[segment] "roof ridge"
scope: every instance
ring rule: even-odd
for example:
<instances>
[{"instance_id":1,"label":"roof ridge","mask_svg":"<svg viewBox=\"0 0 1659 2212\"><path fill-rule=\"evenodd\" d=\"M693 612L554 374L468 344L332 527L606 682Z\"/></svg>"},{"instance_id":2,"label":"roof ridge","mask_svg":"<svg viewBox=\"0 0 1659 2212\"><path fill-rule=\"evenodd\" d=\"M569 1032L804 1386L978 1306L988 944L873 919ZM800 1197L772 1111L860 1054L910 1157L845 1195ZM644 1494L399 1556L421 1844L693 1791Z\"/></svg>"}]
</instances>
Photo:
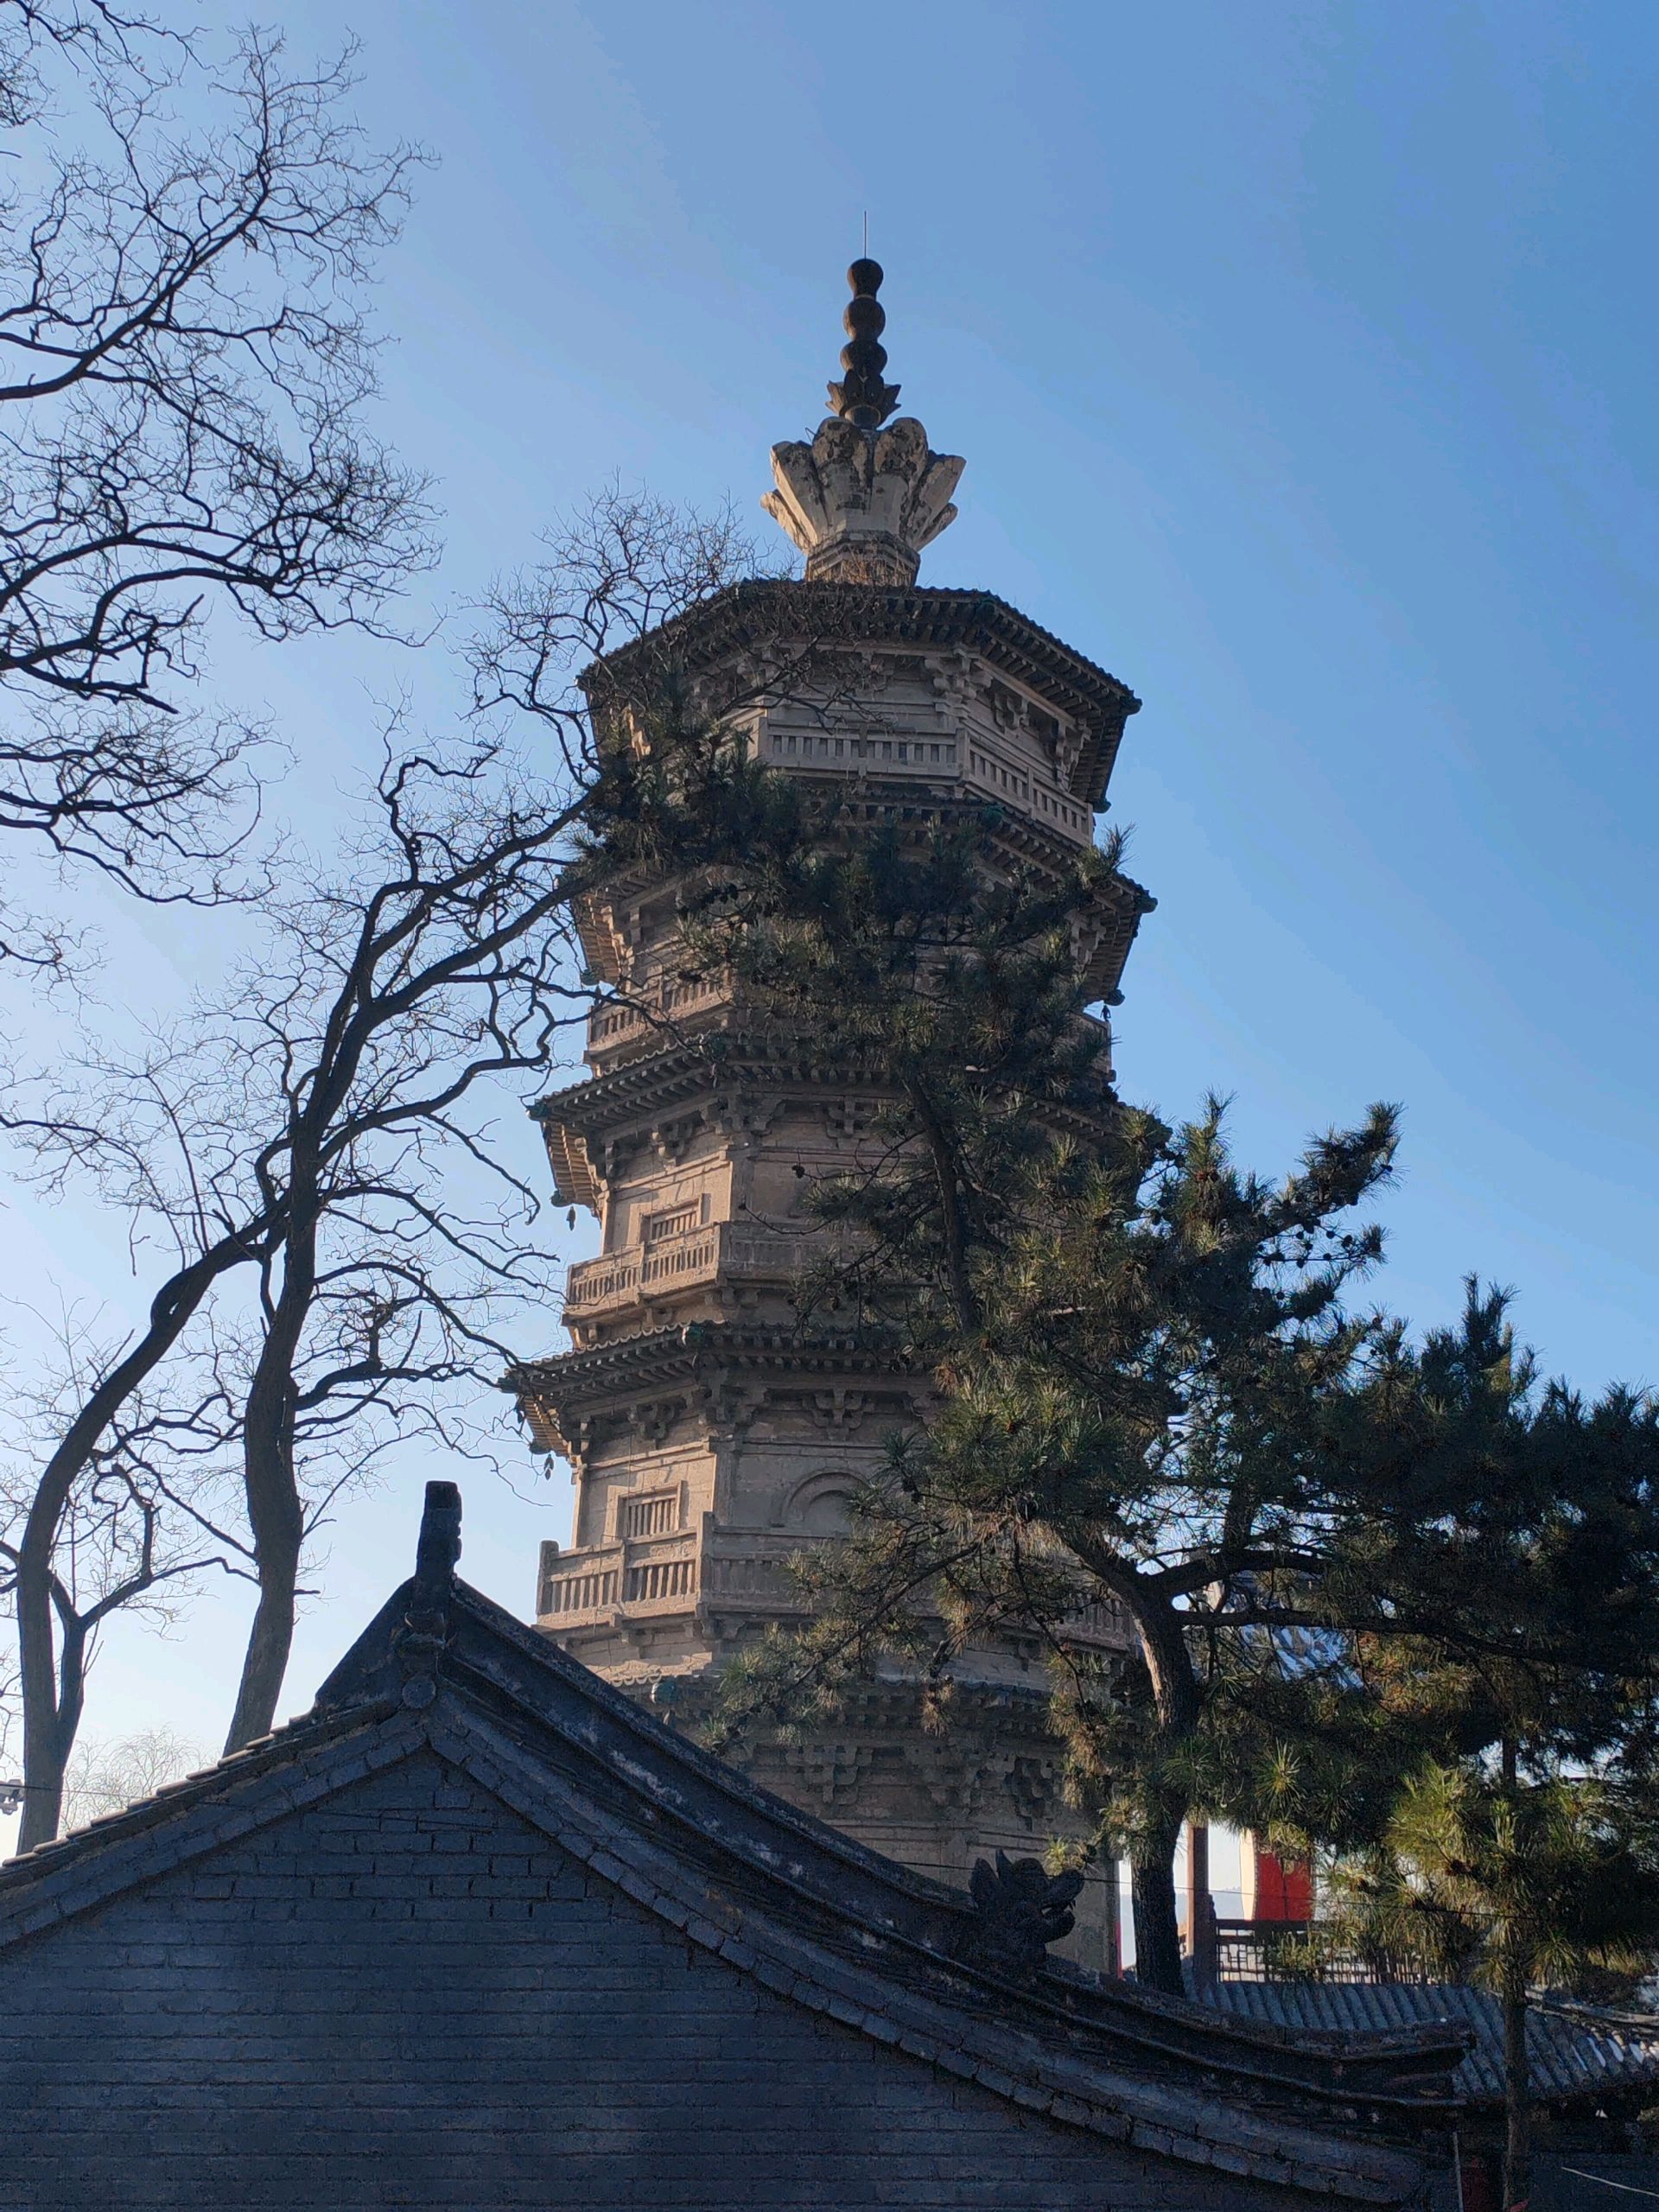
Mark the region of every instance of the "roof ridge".
<instances>
[{"instance_id":1,"label":"roof ridge","mask_svg":"<svg viewBox=\"0 0 1659 2212\"><path fill-rule=\"evenodd\" d=\"M1096 661L988 587L953 587L938 584L889 585L764 576L738 579L665 620L649 632L598 658L582 677L627 661L656 640L690 626L713 612L784 597L784 594L837 594L845 606L861 599L871 605L899 601L940 602L965 608L977 607L1007 617L1135 702L1131 713L1142 703L1129 686Z\"/></svg>"},{"instance_id":2,"label":"roof ridge","mask_svg":"<svg viewBox=\"0 0 1659 2212\"><path fill-rule=\"evenodd\" d=\"M318 1740L349 1724L340 1713L321 1713L315 1706L206 1767L195 1769L115 1811L106 1813L0 1862L0 1901L6 1889L31 1872L92 1840L102 1843L153 1823L156 1809L170 1810L185 1800L207 1794L228 1776L234 1779L309 1739Z\"/></svg>"},{"instance_id":3,"label":"roof ridge","mask_svg":"<svg viewBox=\"0 0 1659 2212\"><path fill-rule=\"evenodd\" d=\"M669 1845L572 1808L568 1789L538 1781L515 1792L512 1767L532 1753L498 1732L487 1715L475 1713L432 1725L433 1745L593 1870L693 1942L798 2003L979 2082L993 2093L1141 2146L1236 2169L1237 2161L1288 2186L1322 2187L1367 2202L1394 2201L1398 2191L1382 2181L1408 2164L1398 2152L1372 2144L1362 2154L1373 2171L1356 2173L1354 2141L1299 2120L1300 2155L1287 2152L1286 2119L1229 2112L1219 2125L1212 2082L1198 2095L1182 2084L1168 2089L1125 2068L1128 2050L1081 2049L1078 2024L1058 2018L1041 2033L1027 2019L1000 2019L938 1985L940 1975L994 1981L976 1966L932 1955L933 1987L906 1982L884 1991L878 1959L832 1949L810 1929L784 1928L752 1897L740 1906L688 1877ZM1312 2095L1350 2115L1354 2099L1385 2106L1402 2101L1383 2091L1315 2083L1240 2063L1224 2070L1251 2076L1262 2090L1290 2101ZM1135 2046L1132 2033L1089 2023L1092 2039ZM1313 2035L1304 2048L1312 2057L1322 2039Z\"/></svg>"},{"instance_id":4,"label":"roof ridge","mask_svg":"<svg viewBox=\"0 0 1659 2212\"><path fill-rule=\"evenodd\" d=\"M944 1921L925 1928L905 1918L874 1915L849 1891L830 1896L804 1878L804 1868L766 1863L765 1874L798 1890L817 1910L827 1905L886 1940L912 1945L935 1961L1004 1987L996 1978L956 1958L952 1946L975 1924L977 1911L967 1890L924 1876L875 1853L721 1760L480 1593L458 1582L454 1598L591 1706L603 1710L634 1737L737 1806L797 1836L820 1856L847 1866L911 1911L918 1906ZM1211 2037L1221 2022L1214 2007L1147 1990L1129 1981L1092 1976L1060 1961L1063 1972L1045 1977L1029 1991L1006 1986L1017 2000L1052 2010L1055 2018L1098 2032L1193 2031ZM1326 2031L1278 2030L1270 2040L1287 2052L1313 2057L1328 2055L1331 2039ZM691 1808L673 1807L650 1790L641 1770L623 1771L613 1758L605 1762L626 1787L650 1798L649 1818L666 1812L691 1825ZM1376 2055L1442 2048L1427 2031L1414 2026L1371 2040ZM569 1738L556 1715L519 1704L526 1717ZM711 1840L734 1856L744 1856L740 1840L727 1834ZM466 1654L451 1648L449 1673L467 1668ZM604 1759L603 1748L590 1738L580 1746L588 1755ZM1094 2014L1101 2006L1121 2017L1116 2028Z\"/></svg>"}]
</instances>

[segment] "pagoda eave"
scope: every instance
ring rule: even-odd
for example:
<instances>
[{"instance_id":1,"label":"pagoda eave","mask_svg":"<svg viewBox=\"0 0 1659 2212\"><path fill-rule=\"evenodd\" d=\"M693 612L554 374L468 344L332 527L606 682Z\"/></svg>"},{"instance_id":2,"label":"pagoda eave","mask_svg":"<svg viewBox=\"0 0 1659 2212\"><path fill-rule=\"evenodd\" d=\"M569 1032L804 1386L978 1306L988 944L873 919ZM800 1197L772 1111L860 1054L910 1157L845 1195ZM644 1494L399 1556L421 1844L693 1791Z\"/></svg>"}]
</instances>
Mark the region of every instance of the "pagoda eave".
<instances>
[{"instance_id":1,"label":"pagoda eave","mask_svg":"<svg viewBox=\"0 0 1659 2212\"><path fill-rule=\"evenodd\" d=\"M1103 801L1128 719L1142 703L1128 686L995 594L983 590L766 580L734 584L651 634L593 664L581 681L595 711L602 715L608 702L626 702L669 661L690 674L788 643L793 648L832 652L837 645L874 644L978 653L998 671L1043 694L1076 719L1085 735L1069 780L1072 793L1097 810Z\"/></svg>"}]
</instances>

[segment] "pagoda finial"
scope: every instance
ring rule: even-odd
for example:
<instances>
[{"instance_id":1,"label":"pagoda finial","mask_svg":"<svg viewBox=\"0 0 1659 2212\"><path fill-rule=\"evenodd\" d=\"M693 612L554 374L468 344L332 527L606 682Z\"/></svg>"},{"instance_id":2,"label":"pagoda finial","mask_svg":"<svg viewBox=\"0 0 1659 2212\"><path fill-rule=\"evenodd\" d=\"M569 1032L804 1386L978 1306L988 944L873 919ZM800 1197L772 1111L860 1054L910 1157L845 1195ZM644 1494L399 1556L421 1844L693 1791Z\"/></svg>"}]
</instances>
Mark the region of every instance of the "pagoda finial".
<instances>
[{"instance_id":1,"label":"pagoda finial","mask_svg":"<svg viewBox=\"0 0 1659 2212\"><path fill-rule=\"evenodd\" d=\"M900 387L886 384L882 378L888 357L880 340L886 321L885 311L876 297L885 275L879 263L865 255L853 263L847 274L853 297L843 313L843 325L850 340L839 355L844 379L829 384L828 395L835 414L862 429L876 429L896 410Z\"/></svg>"},{"instance_id":2,"label":"pagoda finial","mask_svg":"<svg viewBox=\"0 0 1659 2212\"><path fill-rule=\"evenodd\" d=\"M887 356L879 340L886 315L876 297L884 271L866 254L847 273L854 296L843 316L849 342L842 351L842 381L828 385L834 414L822 423L810 444L786 441L771 449L775 488L761 503L806 556L807 581L908 586L915 582L921 549L957 518L951 496L964 464L959 457L931 452L923 424L906 416L882 429L898 404L899 388L884 381Z\"/></svg>"}]
</instances>

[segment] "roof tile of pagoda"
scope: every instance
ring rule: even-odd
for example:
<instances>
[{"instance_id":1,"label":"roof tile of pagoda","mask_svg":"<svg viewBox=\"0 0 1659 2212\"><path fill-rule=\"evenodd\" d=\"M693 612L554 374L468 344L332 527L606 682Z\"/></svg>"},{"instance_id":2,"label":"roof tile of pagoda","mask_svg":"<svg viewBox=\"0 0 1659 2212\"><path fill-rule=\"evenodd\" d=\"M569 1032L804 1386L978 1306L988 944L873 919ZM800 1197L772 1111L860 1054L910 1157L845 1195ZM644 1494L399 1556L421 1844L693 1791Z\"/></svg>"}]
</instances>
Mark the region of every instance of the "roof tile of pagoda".
<instances>
[{"instance_id":1,"label":"roof tile of pagoda","mask_svg":"<svg viewBox=\"0 0 1659 2212\"><path fill-rule=\"evenodd\" d=\"M796 1330L700 1321L649 1329L592 1346L514 1364L503 1387L518 1392L552 1388L605 1387L613 1382L631 1388L641 1378L692 1377L713 1367L770 1369L781 1363L799 1373L857 1372L863 1375L899 1375L907 1371L896 1354L848 1336L807 1336Z\"/></svg>"},{"instance_id":2,"label":"roof tile of pagoda","mask_svg":"<svg viewBox=\"0 0 1659 2212\"><path fill-rule=\"evenodd\" d=\"M595 704L612 684L625 691L653 658L665 656L690 673L785 639L821 641L828 651L838 644L877 644L979 652L987 662L1074 717L1085 734L1070 785L1073 794L1096 810L1102 805L1127 719L1141 703L1129 687L995 594L977 589L812 583L776 580L737 583L590 667L582 682Z\"/></svg>"}]
</instances>

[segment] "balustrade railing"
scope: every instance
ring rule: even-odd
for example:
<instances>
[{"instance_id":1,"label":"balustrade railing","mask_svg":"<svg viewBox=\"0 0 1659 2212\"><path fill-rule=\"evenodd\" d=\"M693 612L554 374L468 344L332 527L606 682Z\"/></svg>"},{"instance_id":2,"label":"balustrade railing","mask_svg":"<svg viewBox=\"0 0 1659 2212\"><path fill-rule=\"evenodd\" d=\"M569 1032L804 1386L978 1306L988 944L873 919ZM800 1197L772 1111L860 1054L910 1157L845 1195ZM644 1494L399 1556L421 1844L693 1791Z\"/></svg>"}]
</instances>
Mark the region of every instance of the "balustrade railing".
<instances>
[{"instance_id":1,"label":"balustrade railing","mask_svg":"<svg viewBox=\"0 0 1659 2212\"><path fill-rule=\"evenodd\" d=\"M1213 1921L1216 1978L1224 1980L1311 1980L1343 1985L1423 1982L1428 1977L1420 1963L1390 1955L1358 1951L1339 1939L1329 1924L1317 1921L1265 1922L1215 1917Z\"/></svg>"},{"instance_id":2,"label":"balustrade railing","mask_svg":"<svg viewBox=\"0 0 1659 2212\"><path fill-rule=\"evenodd\" d=\"M769 1233L748 1224L727 1223L702 1227L629 1250L575 1264L569 1270L564 1305L567 1315L588 1319L603 1311L622 1309L726 1275L746 1280L786 1283L809 1264L817 1248L810 1240Z\"/></svg>"},{"instance_id":3,"label":"balustrade railing","mask_svg":"<svg viewBox=\"0 0 1659 2212\"><path fill-rule=\"evenodd\" d=\"M762 743L762 757L776 766L904 777L958 779L1013 803L1077 842L1090 842L1093 829L1091 810L1053 778L1047 768L1003 747L977 731L897 730L855 734L816 728L791 728L773 720Z\"/></svg>"},{"instance_id":4,"label":"balustrade railing","mask_svg":"<svg viewBox=\"0 0 1659 2212\"><path fill-rule=\"evenodd\" d=\"M542 1586L540 1611L545 1615L565 1616L607 1610L615 1605L619 1586L619 1567L607 1561L607 1554L582 1554L580 1565L572 1573L547 1574Z\"/></svg>"},{"instance_id":5,"label":"balustrade railing","mask_svg":"<svg viewBox=\"0 0 1659 2212\"><path fill-rule=\"evenodd\" d=\"M550 1552L544 1560L538 1611L566 1626L593 1624L620 1613L632 1617L656 1609L684 1611L695 1602L733 1603L777 1616L805 1611L809 1600L789 1571L789 1561L823 1541L804 1533L715 1528L623 1538L563 1555ZM1128 1641L1128 1622L1115 1605L1105 1603L1081 1609L1061 1630L1070 1640L1122 1649ZM1230 1939L1238 1923L1221 1923ZM1332 1978L1362 1978L1338 1972Z\"/></svg>"},{"instance_id":6,"label":"balustrade railing","mask_svg":"<svg viewBox=\"0 0 1659 2212\"><path fill-rule=\"evenodd\" d=\"M589 1547L562 1558L555 1554L544 1566L538 1611L563 1624L605 1617L620 1609L635 1613L658 1606L677 1606L697 1592L697 1535L690 1529L665 1536L624 1540L612 1544Z\"/></svg>"},{"instance_id":7,"label":"balustrade railing","mask_svg":"<svg viewBox=\"0 0 1659 2212\"><path fill-rule=\"evenodd\" d=\"M1118 1650L1128 1646L1132 1637L1132 1624L1125 1610L1108 1599L1081 1607L1061 1624L1059 1633L1067 1641L1080 1643L1100 1643Z\"/></svg>"},{"instance_id":8,"label":"balustrade railing","mask_svg":"<svg viewBox=\"0 0 1659 2212\"><path fill-rule=\"evenodd\" d=\"M647 1038L653 1032L671 1031L675 1024L731 1001L732 986L729 976L721 973L689 978L669 975L654 978L594 1010L588 1020L589 1055L602 1057Z\"/></svg>"},{"instance_id":9,"label":"balustrade railing","mask_svg":"<svg viewBox=\"0 0 1659 2212\"><path fill-rule=\"evenodd\" d=\"M710 1597L766 1601L770 1606L788 1610L804 1606L804 1595L788 1573L788 1561L810 1547L810 1540L798 1535L763 1535L751 1532L736 1538L717 1533L705 1549L702 1565L704 1589Z\"/></svg>"}]
</instances>

